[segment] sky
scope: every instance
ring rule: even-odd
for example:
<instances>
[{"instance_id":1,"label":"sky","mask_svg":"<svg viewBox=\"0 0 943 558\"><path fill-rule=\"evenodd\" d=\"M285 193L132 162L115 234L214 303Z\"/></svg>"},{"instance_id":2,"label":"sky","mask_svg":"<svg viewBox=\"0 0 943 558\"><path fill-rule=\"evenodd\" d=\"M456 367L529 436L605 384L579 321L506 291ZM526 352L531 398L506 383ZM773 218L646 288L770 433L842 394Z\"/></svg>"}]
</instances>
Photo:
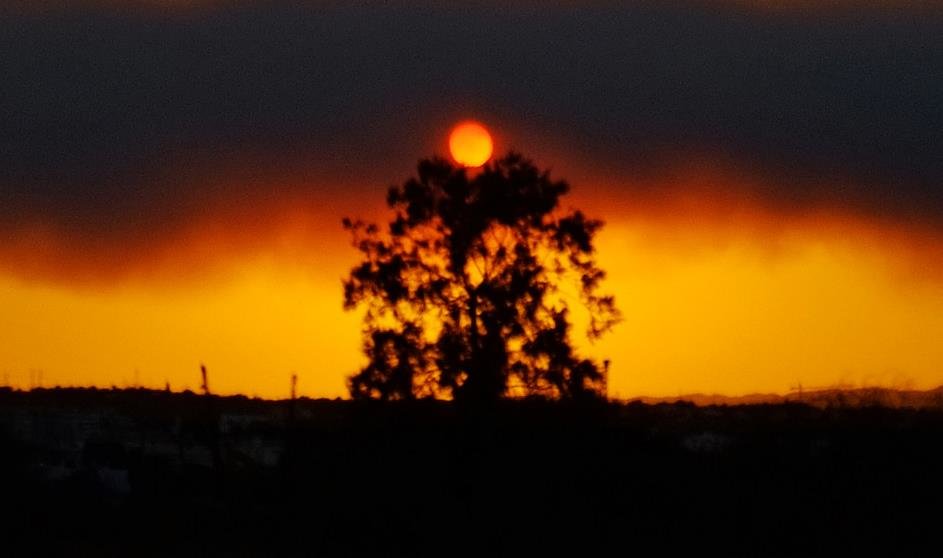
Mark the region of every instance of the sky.
<instances>
[{"instance_id":1,"label":"sky","mask_svg":"<svg viewBox=\"0 0 943 558\"><path fill-rule=\"evenodd\" d=\"M943 384L943 34L943 9L933 2L764 2L665 0L658 2L473 2L462 8L432 2L140 1L6 2L0 9L0 352L0 379L7 384L198 387L201 363L206 363L215 392L284 397L294 372L305 396L344 396L345 377L361 366L359 315L342 311L341 279L358 258L339 222L343 216L383 219L386 188L411 176L418 158L447 153L447 131L460 120L476 119L492 130L496 151L518 150L573 186L566 202L606 221L597 251L625 320L601 342L576 341L586 354L611 359L611 396L776 392L838 384L928 388Z\"/></svg>"}]
</instances>

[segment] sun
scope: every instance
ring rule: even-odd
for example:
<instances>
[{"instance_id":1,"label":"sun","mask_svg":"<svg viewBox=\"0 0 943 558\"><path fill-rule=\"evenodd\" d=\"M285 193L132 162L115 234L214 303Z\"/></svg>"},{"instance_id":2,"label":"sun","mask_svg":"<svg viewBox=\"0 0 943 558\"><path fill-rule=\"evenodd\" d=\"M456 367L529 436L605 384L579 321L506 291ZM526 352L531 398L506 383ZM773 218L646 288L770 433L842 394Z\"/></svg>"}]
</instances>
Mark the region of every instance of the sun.
<instances>
[{"instance_id":1,"label":"sun","mask_svg":"<svg viewBox=\"0 0 943 558\"><path fill-rule=\"evenodd\" d=\"M491 158L493 150L493 142L491 136L485 127L476 121L464 121L455 126L449 135L449 146L453 159L458 163L466 167L480 167Z\"/></svg>"}]
</instances>

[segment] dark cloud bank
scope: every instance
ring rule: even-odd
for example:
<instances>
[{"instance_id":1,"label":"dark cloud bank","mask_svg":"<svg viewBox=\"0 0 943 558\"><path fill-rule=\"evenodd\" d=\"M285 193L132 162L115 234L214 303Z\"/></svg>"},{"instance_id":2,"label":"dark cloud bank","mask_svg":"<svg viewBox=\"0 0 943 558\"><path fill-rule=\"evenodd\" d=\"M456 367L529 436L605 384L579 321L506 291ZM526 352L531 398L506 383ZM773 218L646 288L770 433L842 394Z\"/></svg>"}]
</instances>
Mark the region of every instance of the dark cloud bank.
<instances>
[{"instance_id":1,"label":"dark cloud bank","mask_svg":"<svg viewBox=\"0 0 943 558\"><path fill-rule=\"evenodd\" d=\"M232 205L257 203L257 196L323 196L330 188L320 176L355 183L394 180L389 168L409 170L414 159L427 153L430 130L469 113L504 124L545 132L585 165L613 175L654 162L669 165L693 153L704 153L779 177L755 194L767 204L792 208L831 204L874 215L943 227L943 16L931 10L848 9L818 15L801 10L767 11L680 2L636 3L578 8L564 4L474 8L310 6L251 1L240 7L172 11L99 7L0 10L0 232L7 241L32 224L48 224L68 235L103 240L156 234L192 220L214 201L229 197ZM260 191L252 176L303 168L313 179ZM224 190L214 186L221 168L237 177Z\"/></svg>"}]
</instances>

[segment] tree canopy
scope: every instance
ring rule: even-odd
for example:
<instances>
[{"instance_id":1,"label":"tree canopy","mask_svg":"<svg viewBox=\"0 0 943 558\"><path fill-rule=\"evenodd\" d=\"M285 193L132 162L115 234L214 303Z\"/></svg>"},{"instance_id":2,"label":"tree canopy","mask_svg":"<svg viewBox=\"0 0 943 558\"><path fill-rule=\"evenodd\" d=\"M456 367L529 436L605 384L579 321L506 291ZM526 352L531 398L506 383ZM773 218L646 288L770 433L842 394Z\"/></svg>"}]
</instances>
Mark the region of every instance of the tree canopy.
<instances>
[{"instance_id":1,"label":"tree canopy","mask_svg":"<svg viewBox=\"0 0 943 558\"><path fill-rule=\"evenodd\" d=\"M485 401L509 395L581 398L600 394L605 377L598 363L577 355L572 345L570 305L583 304L588 311L587 337L598 339L620 319L613 296L598 293L605 272L596 264L593 241L602 224L577 210L561 211L560 200L570 187L517 153L511 153L471 173L439 157L419 161L417 176L389 189L386 202L394 215L386 228L357 220L343 219L362 258L344 281L344 309L364 308L364 351L370 362L349 380L349 390L354 398L405 399L430 396Z\"/></svg>"}]
</instances>

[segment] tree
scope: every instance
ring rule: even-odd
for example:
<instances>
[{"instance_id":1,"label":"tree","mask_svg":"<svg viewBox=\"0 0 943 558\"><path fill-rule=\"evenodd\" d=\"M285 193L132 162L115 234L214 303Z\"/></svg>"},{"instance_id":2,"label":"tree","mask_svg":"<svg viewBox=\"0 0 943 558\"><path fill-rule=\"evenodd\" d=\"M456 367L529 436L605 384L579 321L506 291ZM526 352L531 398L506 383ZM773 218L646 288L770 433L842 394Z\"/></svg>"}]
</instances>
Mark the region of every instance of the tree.
<instances>
[{"instance_id":1,"label":"tree","mask_svg":"<svg viewBox=\"0 0 943 558\"><path fill-rule=\"evenodd\" d=\"M613 297L597 293L605 273L595 264L593 238L603 224L577 211L562 212L559 199L570 190L567 182L555 180L519 154L510 153L473 174L436 157L418 163L418 176L388 190L387 203L395 215L385 231L374 224L343 219L363 257L344 281L344 309L364 308L364 351L370 362L349 380L349 390L354 398L406 399L430 396L485 401L512 394L565 398L598 396L604 379L596 362L577 356L571 344L570 304L580 301L588 311L587 337L596 340L620 320Z\"/></svg>"}]
</instances>

